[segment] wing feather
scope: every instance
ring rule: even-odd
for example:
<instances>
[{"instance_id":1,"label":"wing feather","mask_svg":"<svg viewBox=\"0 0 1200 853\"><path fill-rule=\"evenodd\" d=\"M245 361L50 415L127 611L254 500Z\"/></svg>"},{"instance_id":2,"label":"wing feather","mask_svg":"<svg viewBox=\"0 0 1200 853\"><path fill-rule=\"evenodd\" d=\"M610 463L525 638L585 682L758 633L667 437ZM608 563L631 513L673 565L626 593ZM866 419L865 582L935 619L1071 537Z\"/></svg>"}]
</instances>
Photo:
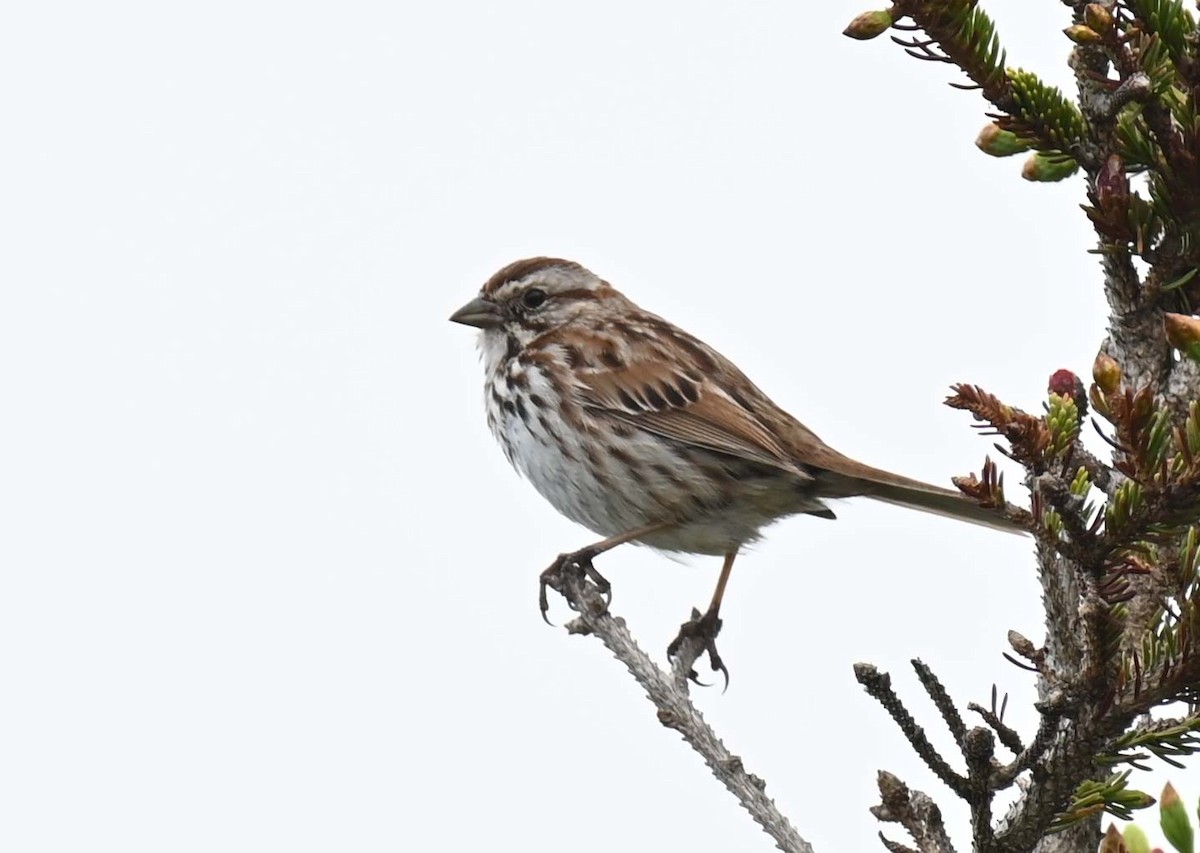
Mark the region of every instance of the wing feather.
<instances>
[{"instance_id":1,"label":"wing feather","mask_svg":"<svg viewBox=\"0 0 1200 853\"><path fill-rule=\"evenodd\" d=\"M791 458L766 425L720 387L715 377L666 359L643 359L630 363L621 362L615 366L594 367L578 376L581 402L587 407L649 432L695 446L771 466L804 478L810 478Z\"/></svg>"}]
</instances>

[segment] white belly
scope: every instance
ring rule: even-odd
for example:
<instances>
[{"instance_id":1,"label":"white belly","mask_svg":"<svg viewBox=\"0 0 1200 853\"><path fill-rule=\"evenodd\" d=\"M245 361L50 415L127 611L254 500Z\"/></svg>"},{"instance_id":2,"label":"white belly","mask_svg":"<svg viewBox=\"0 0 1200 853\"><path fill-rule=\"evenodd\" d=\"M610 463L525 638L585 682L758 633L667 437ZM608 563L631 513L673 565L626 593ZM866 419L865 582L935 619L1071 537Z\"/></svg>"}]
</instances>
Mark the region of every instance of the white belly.
<instances>
[{"instance_id":1,"label":"white belly","mask_svg":"<svg viewBox=\"0 0 1200 853\"><path fill-rule=\"evenodd\" d=\"M780 487L779 479L764 475L758 466L698 448L688 449L652 434L629 427L626 436L613 435L603 423L600 432L582 432L569 421L553 387L540 371L511 364L491 375L485 391L489 425L512 463L561 514L606 538L661 520L672 523L668 528L643 538L642 543L663 550L716 555L728 553L757 538L760 528L781 517L820 504ZM508 374L521 370L524 375L515 383L525 385L519 393L511 391Z\"/></svg>"}]
</instances>

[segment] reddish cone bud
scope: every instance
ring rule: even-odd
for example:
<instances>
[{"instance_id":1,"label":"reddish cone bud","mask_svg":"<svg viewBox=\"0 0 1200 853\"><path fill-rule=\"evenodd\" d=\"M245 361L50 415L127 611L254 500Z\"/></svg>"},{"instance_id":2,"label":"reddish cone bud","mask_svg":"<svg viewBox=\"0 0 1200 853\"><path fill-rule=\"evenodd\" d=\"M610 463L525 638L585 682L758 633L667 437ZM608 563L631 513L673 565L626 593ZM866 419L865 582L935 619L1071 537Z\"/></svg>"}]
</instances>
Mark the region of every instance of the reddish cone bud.
<instances>
[{"instance_id":1,"label":"reddish cone bud","mask_svg":"<svg viewBox=\"0 0 1200 853\"><path fill-rule=\"evenodd\" d=\"M1129 196L1129 181L1124 169L1123 160L1116 154L1112 154L1106 160L1096 177L1095 191L1098 204L1106 211L1127 209Z\"/></svg>"},{"instance_id":2,"label":"reddish cone bud","mask_svg":"<svg viewBox=\"0 0 1200 853\"><path fill-rule=\"evenodd\" d=\"M1071 371L1066 369L1060 369L1051 375L1048 384L1048 392L1074 401L1080 421L1085 417L1088 409L1088 396L1084 385L1080 378Z\"/></svg>"},{"instance_id":3,"label":"reddish cone bud","mask_svg":"<svg viewBox=\"0 0 1200 853\"><path fill-rule=\"evenodd\" d=\"M1048 391L1064 397L1072 397L1076 394L1076 390L1079 379L1072 371L1065 369L1060 369L1051 375L1048 385Z\"/></svg>"}]
</instances>

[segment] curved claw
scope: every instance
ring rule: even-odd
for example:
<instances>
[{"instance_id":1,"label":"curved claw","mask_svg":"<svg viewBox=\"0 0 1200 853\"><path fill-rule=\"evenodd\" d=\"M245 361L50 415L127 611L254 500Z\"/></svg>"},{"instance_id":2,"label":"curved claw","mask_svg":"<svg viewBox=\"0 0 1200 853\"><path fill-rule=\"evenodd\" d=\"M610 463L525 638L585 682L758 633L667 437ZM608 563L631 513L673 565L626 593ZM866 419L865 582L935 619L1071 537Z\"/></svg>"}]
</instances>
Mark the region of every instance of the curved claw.
<instances>
[{"instance_id":1,"label":"curved claw","mask_svg":"<svg viewBox=\"0 0 1200 853\"><path fill-rule=\"evenodd\" d=\"M727 691L730 680L729 671L718 655L714 663L712 651L706 650L710 658L710 665L714 671L719 671L723 677L723 682L722 695ZM704 682L700 680L696 671L693 669L688 672L687 679L698 686L707 688L713 686L713 683Z\"/></svg>"},{"instance_id":2,"label":"curved claw","mask_svg":"<svg viewBox=\"0 0 1200 853\"><path fill-rule=\"evenodd\" d=\"M557 591L558 587L557 582L560 578L562 570L569 555L560 554L551 565L542 572L539 577L539 608L543 620L547 625L554 626L554 624L548 617L549 606L547 592L547 588L553 586Z\"/></svg>"},{"instance_id":3,"label":"curved claw","mask_svg":"<svg viewBox=\"0 0 1200 853\"><path fill-rule=\"evenodd\" d=\"M540 574L539 607L543 620L549 625L554 625L547 616L549 605L546 591L549 586L560 592L563 572L571 571L592 582L605 600L606 609L612 602L612 584L596 570L592 563L594 552L590 547L573 553L560 554L550 566Z\"/></svg>"},{"instance_id":4,"label":"curved claw","mask_svg":"<svg viewBox=\"0 0 1200 853\"><path fill-rule=\"evenodd\" d=\"M606 608L611 605L612 597L612 588L611 583L596 570L589 557L585 557L583 560L577 563L584 573L586 577L594 583L600 593L605 599L605 604Z\"/></svg>"},{"instance_id":5,"label":"curved claw","mask_svg":"<svg viewBox=\"0 0 1200 853\"><path fill-rule=\"evenodd\" d=\"M724 685L723 683L722 694L727 691L729 685L730 679L729 671L713 647L709 652L710 664L714 671L720 671L723 677Z\"/></svg>"},{"instance_id":6,"label":"curved claw","mask_svg":"<svg viewBox=\"0 0 1200 853\"><path fill-rule=\"evenodd\" d=\"M542 619L548 625L553 627L554 623L548 618L548 613L549 605L546 591L549 584L544 577L540 579L539 588L539 607Z\"/></svg>"},{"instance_id":7,"label":"curved claw","mask_svg":"<svg viewBox=\"0 0 1200 853\"><path fill-rule=\"evenodd\" d=\"M670 659L677 654L683 642L688 639L697 639L703 642L702 654L707 655L712 671L722 673L724 683L723 694L728 688L730 679L729 672L717 650L715 640L720 631L722 623L715 610L710 610L702 615L693 607L691 618L682 625L677 636L668 646L667 654ZM688 679L698 686L708 687L713 685L700 681L696 672L693 668L688 674Z\"/></svg>"}]
</instances>

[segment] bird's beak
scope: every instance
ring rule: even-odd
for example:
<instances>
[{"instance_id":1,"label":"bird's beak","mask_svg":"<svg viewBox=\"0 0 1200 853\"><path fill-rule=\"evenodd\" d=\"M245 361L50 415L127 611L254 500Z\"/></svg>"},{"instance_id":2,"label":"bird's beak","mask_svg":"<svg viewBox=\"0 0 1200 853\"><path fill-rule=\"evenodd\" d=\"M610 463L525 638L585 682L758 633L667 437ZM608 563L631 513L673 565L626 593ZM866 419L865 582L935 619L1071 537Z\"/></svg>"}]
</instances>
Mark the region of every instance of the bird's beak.
<instances>
[{"instance_id":1,"label":"bird's beak","mask_svg":"<svg viewBox=\"0 0 1200 853\"><path fill-rule=\"evenodd\" d=\"M483 297L476 297L461 307L450 316L449 321L485 329L501 325L505 320L501 307L494 302Z\"/></svg>"}]
</instances>

